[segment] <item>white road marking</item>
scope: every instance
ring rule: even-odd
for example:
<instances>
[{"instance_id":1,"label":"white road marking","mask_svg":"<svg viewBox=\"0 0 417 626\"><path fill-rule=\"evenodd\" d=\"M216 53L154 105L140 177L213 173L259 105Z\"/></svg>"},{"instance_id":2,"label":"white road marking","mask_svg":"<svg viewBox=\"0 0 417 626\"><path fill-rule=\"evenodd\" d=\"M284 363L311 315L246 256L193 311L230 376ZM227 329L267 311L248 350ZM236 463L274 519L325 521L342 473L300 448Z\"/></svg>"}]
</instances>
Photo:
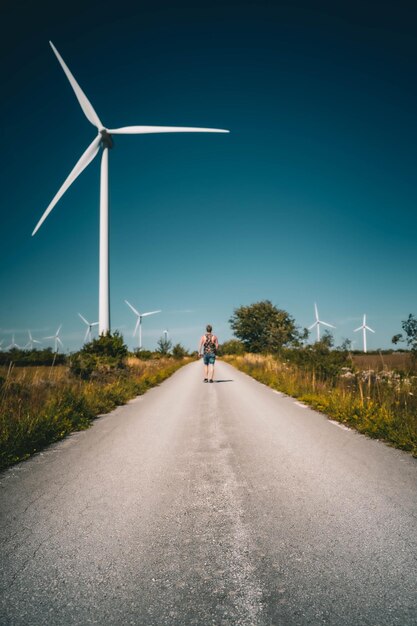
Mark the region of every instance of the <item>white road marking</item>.
<instances>
[{"instance_id":1,"label":"white road marking","mask_svg":"<svg viewBox=\"0 0 417 626\"><path fill-rule=\"evenodd\" d=\"M309 407L308 406L299 402L295 402L294 404L300 407L305 409Z\"/></svg>"},{"instance_id":2,"label":"white road marking","mask_svg":"<svg viewBox=\"0 0 417 626\"><path fill-rule=\"evenodd\" d=\"M351 431L349 430L353 430L352 429L348 427L343 424L333 420L329 420L330 423L344 430Z\"/></svg>"}]
</instances>

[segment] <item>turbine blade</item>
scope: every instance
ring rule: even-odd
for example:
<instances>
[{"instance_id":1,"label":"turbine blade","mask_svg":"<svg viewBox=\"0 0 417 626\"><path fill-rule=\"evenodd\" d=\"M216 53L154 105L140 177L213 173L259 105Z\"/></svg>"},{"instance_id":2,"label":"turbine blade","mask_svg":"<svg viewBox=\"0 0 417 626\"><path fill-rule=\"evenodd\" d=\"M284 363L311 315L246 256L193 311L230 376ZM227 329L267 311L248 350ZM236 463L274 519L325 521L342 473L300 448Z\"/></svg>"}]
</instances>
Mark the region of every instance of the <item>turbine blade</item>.
<instances>
[{"instance_id":1,"label":"turbine blade","mask_svg":"<svg viewBox=\"0 0 417 626\"><path fill-rule=\"evenodd\" d=\"M130 308L137 316L140 316L140 314L126 299L125 302Z\"/></svg>"},{"instance_id":2,"label":"turbine blade","mask_svg":"<svg viewBox=\"0 0 417 626\"><path fill-rule=\"evenodd\" d=\"M57 337L62 327L62 323L58 328L56 332L56 335Z\"/></svg>"},{"instance_id":3,"label":"turbine blade","mask_svg":"<svg viewBox=\"0 0 417 626\"><path fill-rule=\"evenodd\" d=\"M315 302L314 306L315 310L316 321L319 321L319 318L317 305Z\"/></svg>"},{"instance_id":4,"label":"turbine blade","mask_svg":"<svg viewBox=\"0 0 417 626\"><path fill-rule=\"evenodd\" d=\"M335 329L336 328L335 326L325 322L321 321L320 320L320 324L321 324L328 327Z\"/></svg>"},{"instance_id":5,"label":"turbine blade","mask_svg":"<svg viewBox=\"0 0 417 626\"><path fill-rule=\"evenodd\" d=\"M64 193L94 158L98 152L101 139L101 135L98 135L83 154L49 205L34 229L31 236L35 235L38 230L47 217Z\"/></svg>"},{"instance_id":6,"label":"turbine blade","mask_svg":"<svg viewBox=\"0 0 417 626\"><path fill-rule=\"evenodd\" d=\"M308 326L308 330L310 330L314 328L317 324L318 323L317 321L315 322L309 327Z\"/></svg>"},{"instance_id":7,"label":"turbine blade","mask_svg":"<svg viewBox=\"0 0 417 626\"><path fill-rule=\"evenodd\" d=\"M90 102L77 82L66 64L52 42L50 41L50 45L56 56L73 89L81 107L85 115L90 122L100 130L103 129L103 125Z\"/></svg>"},{"instance_id":8,"label":"turbine blade","mask_svg":"<svg viewBox=\"0 0 417 626\"><path fill-rule=\"evenodd\" d=\"M56 339L56 340L63 348L63 344L60 338L57 336Z\"/></svg>"},{"instance_id":9,"label":"turbine blade","mask_svg":"<svg viewBox=\"0 0 417 626\"><path fill-rule=\"evenodd\" d=\"M152 315L158 313L162 311L160 310L156 310L158 311L154 311L141 314L141 317Z\"/></svg>"},{"instance_id":10,"label":"turbine blade","mask_svg":"<svg viewBox=\"0 0 417 626\"><path fill-rule=\"evenodd\" d=\"M99 324L99 322L95 322L90 324L91 328L93 326L98 326Z\"/></svg>"},{"instance_id":11,"label":"turbine blade","mask_svg":"<svg viewBox=\"0 0 417 626\"><path fill-rule=\"evenodd\" d=\"M163 133L170 133L179 132L183 133L188 132L221 133L229 133L229 130L222 129L208 128L186 127L155 126L129 126L116 129L107 130L111 134L140 134Z\"/></svg>"},{"instance_id":12,"label":"turbine blade","mask_svg":"<svg viewBox=\"0 0 417 626\"><path fill-rule=\"evenodd\" d=\"M354 330L354 332L358 332L358 331L362 330L363 327L362 326L358 327L358 328Z\"/></svg>"},{"instance_id":13,"label":"turbine blade","mask_svg":"<svg viewBox=\"0 0 417 626\"><path fill-rule=\"evenodd\" d=\"M376 332L368 326L365 326L365 330L366 329L374 333Z\"/></svg>"},{"instance_id":14,"label":"turbine blade","mask_svg":"<svg viewBox=\"0 0 417 626\"><path fill-rule=\"evenodd\" d=\"M87 326L86 332L84 338L84 343L86 343L90 330L89 326L88 328Z\"/></svg>"},{"instance_id":15,"label":"turbine blade","mask_svg":"<svg viewBox=\"0 0 417 626\"><path fill-rule=\"evenodd\" d=\"M79 316L85 324L89 325L89 323L79 312L78 314Z\"/></svg>"},{"instance_id":16,"label":"turbine blade","mask_svg":"<svg viewBox=\"0 0 417 626\"><path fill-rule=\"evenodd\" d=\"M137 320L133 334L133 338L136 335L138 328L140 324L140 317L138 316Z\"/></svg>"}]
</instances>

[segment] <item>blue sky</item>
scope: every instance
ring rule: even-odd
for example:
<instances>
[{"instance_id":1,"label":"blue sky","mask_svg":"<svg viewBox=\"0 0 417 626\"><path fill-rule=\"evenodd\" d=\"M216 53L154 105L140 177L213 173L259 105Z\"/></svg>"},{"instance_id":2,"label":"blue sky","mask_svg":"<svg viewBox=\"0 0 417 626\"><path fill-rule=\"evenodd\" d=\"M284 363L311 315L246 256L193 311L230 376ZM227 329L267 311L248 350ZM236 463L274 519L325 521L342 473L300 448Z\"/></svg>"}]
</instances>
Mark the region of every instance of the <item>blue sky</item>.
<instances>
[{"instance_id":1,"label":"blue sky","mask_svg":"<svg viewBox=\"0 0 417 626\"><path fill-rule=\"evenodd\" d=\"M35 237L30 237L35 224L96 132L86 119L47 41L52 40L107 127L137 124L204 126L230 129L230 135L180 135L117 136L110 155L111 309L112 329L119 328L132 348L135 319L124 299L143 311L162 309L162 313L143 320L143 345L152 349L167 327L172 340L193 349L206 323L212 323L221 341L232 337L228 322L234 308L267 298L290 313L301 328L313 324L315 300L322 319L337 326L334 340L355 339L358 348L362 339L351 331L361 323L364 312L376 334L368 336L368 349L391 347L391 335L401 331L401 320L417 310L417 179L416 11L406 4L363 3L293 2L120 3L8 3L3 10L0 67L3 90L0 106L2 140L1 165L2 204L0 340L26 343L28 327L37 338L52 334L62 322L62 337L67 351L79 348L85 332L77 312L95 322L98 314L98 247L99 159L95 160L64 195Z\"/></svg>"}]
</instances>

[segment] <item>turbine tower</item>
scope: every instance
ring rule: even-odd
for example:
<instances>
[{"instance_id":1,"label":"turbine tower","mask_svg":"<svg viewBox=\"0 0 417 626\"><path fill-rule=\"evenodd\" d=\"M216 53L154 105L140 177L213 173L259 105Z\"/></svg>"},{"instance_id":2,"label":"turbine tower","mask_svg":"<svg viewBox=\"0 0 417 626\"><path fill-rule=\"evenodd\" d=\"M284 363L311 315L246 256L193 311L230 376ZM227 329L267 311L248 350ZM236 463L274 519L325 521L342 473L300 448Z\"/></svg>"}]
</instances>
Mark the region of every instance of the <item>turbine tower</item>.
<instances>
[{"instance_id":1,"label":"turbine tower","mask_svg":"<svg viewBox=\"0 0 417 626\"><path fill-rule=\"evenodd\" d=\"M363 352L367 354L367 348L366 331L368 330L372 332L372 334L376 332L368 326L366 324L366 314L364 314L363 318L363 322L361 326L354 330L354 332L357 332L361 330L363 331Z\"/></svg>"},{"instance_id":2,"label":"turbine tower","mask_svg":"<svg viewBox=\"0 0 417 626\"><path fill-rule=\"evenodd\" d=\"M148 316L161 312L161 310L153 311L140 314L126 299L125 302L137 317L136 325L133 333L133 337L134 337L139 328L138 343L139 351L142 347L142 318Z\"/></svg>"},{"instance_id":3,"label":"turbine tower","mask_svg":"<svg viewBox=\"0 0 417 626\"><path fill-rule=\"evenodd\" d=\"M331 328L335 328L335 326L320 320L319 317L318 310L316 302L314 305L315 309L315 317L316 319L314 323L307 329L312 330L315 326L317 329L317 340L319 343L320 339L320 325L322 325Z\"/></svg>"},{"instance_id":4,"label":"turbine tower","mask_svg":"<svg viewBox=\"0 0 417 626\"><path fill-rule=\"evenodd\" d=\"M205 132L228 133L228 130L207 128L155 126L131 126L113 129L109 129L104 126L94 109L52 42L49 42L74 91L83 112L92 125L97 128L98 134L82 155L52 200L33 231L32 236L35 234L64 193L96 156L101 146L102 150L100 190L100 230L99 263L99 335L105 334L110 331L109 271L109 231L108 208L108 151L113 147L112 134L138 134L182 132Z\"/></svg>"},{"instance_id":5,"label":"turbine tower","mask_svg":"<svg viewBox=\"0 0 417 626\"><path fill-rule=\"evenodd\" d=\"M100 323L98 322L90 323L88 320L79 313L78 314L81 319L87 326L87 328L84 339L84 344L85 342L86 344L87 338L90 343L92 340L92 327L96 326Z\"/></svg>"},{"instance_id":6,"label":"turbine tower","mask_svg":"<svg viewBox=\"0 0 417 626\"><path fill-rule=\"evenodd\" d=\"M58 343L62 348L63 346L63 344L59 336L59 333L62 327L62 324L61 324L54 335L52 336L44 337L44 339L53 339L54 341L54 350L56 354L58 351Z\"/></svg>"}]
</instances>

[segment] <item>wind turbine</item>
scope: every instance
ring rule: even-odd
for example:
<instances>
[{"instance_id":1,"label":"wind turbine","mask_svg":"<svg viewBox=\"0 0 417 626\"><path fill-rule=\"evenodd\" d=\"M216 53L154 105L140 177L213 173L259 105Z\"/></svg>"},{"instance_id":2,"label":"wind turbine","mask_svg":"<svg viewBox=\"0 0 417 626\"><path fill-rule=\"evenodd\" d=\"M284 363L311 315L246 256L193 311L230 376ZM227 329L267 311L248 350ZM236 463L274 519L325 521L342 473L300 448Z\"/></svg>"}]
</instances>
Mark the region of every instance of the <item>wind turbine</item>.
<instances>
[{"instance_id":1,"label":"wind turbine","mask_svg":"<svg viewBox=\"0 0 417 626\"><path fill-rule=\"evenodd\" d=\"M54 335L52 336L44 337L44 339L53 339L54 341L54 350L56 354L58 351L58 343L62 348L63 346L63 344L59 336L59 333L62 327L62 324L61 324Z\"/></svg>"},{"instance_id":2,"label":"wind turbine","mask_svg":"<svg viewBox=\"0 0 417 626\"><path fill-rule=\"evenodd\" d=\"M368 326L366 324L366 314L364 314L363 318L363 322L361 326L354 330L354 332L357 332L361 330L363 331L363 352L367 354L367 351L366 330L373 332L371 333L375 333L375 331Z\"/></svg>"},{"instance_id":3,"label":"wind turbine","mask_svg":"<svg viewBox=\"0 0 417 626\"><path fill-rule=\"evenodd\" d=\"M138 346L140 350L142 347L142 318L151 315L161 312L161 310L143 313L139 313L126 299L125 302L130 308L137 317L136 325L133 333L133 337L135 336L138 329L139 329L138 340Z\"/></svg>"},{"instance_id":4,"label":"wind turbine","mask_svg":"<svg viewBox=\"0 0 417 626\"><path fill-rule=\"evenodd\" d=\"M17 349L21 349L21 345L20 347L15 341L15 336L16 335L12 334L12 341L10 345L8 346L7 346L6 350L10 350L15 348Z\"/></svg>"},{"instance_id":5,"label":"wind turbine","mask_svg":"<svg viewBox=\"0 0 417 626\"><path fill-rule=\"evenodd\" d=\"M41 341L37 340L32 337L31 332L32 331L28 330L29 340L27 344L25 346L25 350L28 346L31 349L33 349L33 345L36 344L41 344Z\"/></svg>"},{"instance_id":6,"label":"wind turbine","mask_svg":"<svg viewBox=\"0 0 417 626\"><path fill-rule=\"evenodd\" d=\"M315 326L317 329L317 340L319 343L320 339L320 325L322 325L331 328L335 328L335 326L320 320L319 317L318 310L316 302L314 305L315 309L315 315L316 321L307 329L312 330Z\"/></svg>"},{"instance_id":7,"label":"wind turbine","mask_svg":"<svg viewBox=\"0 0 417 626\"><path fill-rule=\"evenodd\" d=\"M88 339L90 343L92 339L92 327L96 326L100 323L98 322L91 323L84 318L79 312L78 314L81 319L87 326L86 334L85 335L84 340L84 344L87 340Z\"/></svg>"},{"instance_id":8,"label":"wind turbine","mask_svg":"<svg viewBox=\"0 0 417 626\"><path fill-rule=\"evenodd\" d=\"M99 335L105 334L110 331L109 271L109 236L108 213L108 151L113 147L112 134L138 134L182 132L205 132L228 133L228 130L207 128L156 126L130 126L113 129L109 129L104 126L94 109L52 42L49 42L74 91L80 105L87 119L97 128L98 134L82 155L50 203L33 231L32 236L35 234L61 197L86 167L90 164L102 146L100 193L100 240L99 263Z\"/></svg>"},{"instance_id":9,"label":"wind turbine","mask_svg":"<svg viewBox=\"0 0 417 626\"><path fill-rule=\"evenodd\" d=\"M165 330L163 331L165 343L166 342L168 341L168 330Z\"/></svg>"}]
</instances>

